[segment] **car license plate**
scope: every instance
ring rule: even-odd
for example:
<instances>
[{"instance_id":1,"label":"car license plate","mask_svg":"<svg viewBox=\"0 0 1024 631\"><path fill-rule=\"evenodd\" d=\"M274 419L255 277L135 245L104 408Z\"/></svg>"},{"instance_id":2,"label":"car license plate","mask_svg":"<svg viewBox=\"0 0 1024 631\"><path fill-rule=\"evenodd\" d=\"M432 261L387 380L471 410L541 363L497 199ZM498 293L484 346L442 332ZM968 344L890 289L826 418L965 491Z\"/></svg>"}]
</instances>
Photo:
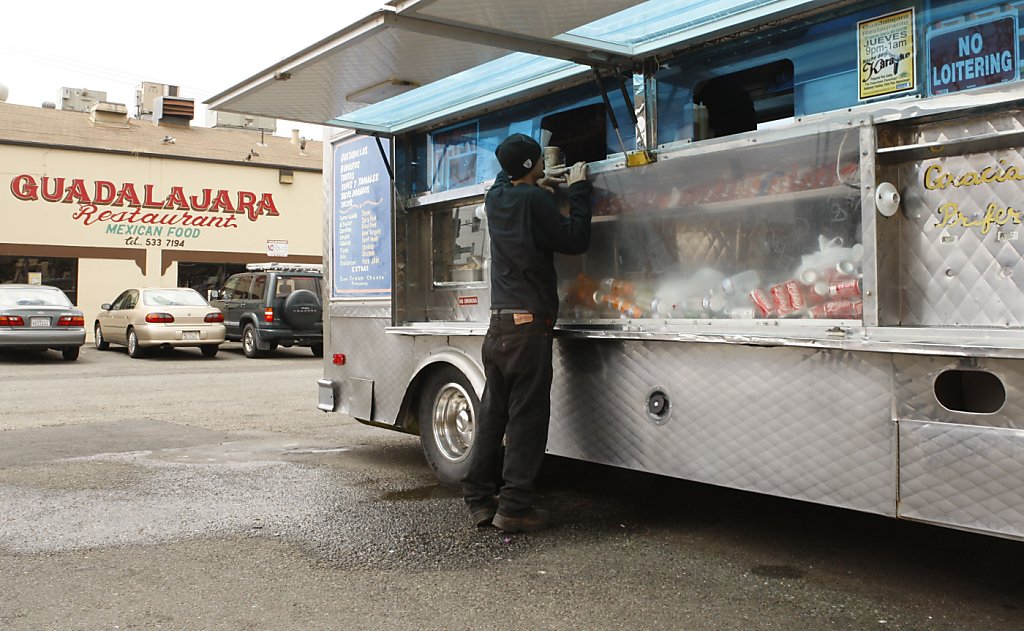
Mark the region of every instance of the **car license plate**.
<instances>
[{"instance_id":1,"label":"car license plate","mask_svg":"<svg viewBox=\"0 0 1024 631\"><path fill-rule=\"evenodd\" d=\"M49 327L51 320L49 317L30 317L30 327Z\"/></svg>"},{"instance_id":2,"label":"car license plate","mask_svg":"<svg viewBox=\"0 0 1024 631\"><path fill-rule=\"evenodd\" d=\"M183 331L182 335L182 339L186 341L193 340L200 340L200 331Z\"/></svg>"}]
</instances>

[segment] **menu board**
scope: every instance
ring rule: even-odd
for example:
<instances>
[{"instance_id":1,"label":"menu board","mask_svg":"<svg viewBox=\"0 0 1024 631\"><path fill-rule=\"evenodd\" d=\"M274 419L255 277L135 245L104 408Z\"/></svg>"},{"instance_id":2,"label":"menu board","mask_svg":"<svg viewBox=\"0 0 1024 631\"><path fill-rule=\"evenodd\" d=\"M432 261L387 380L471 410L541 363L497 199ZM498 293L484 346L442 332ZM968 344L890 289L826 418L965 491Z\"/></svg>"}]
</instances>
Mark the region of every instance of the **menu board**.
<instances>
[{"instance_id":1,"label":"menu board","mask_svg":"<svg viewBox=\"0 0 1024 631\"><path fill-rule=\"evenodd\" d=\"M391 184L386 166L375 137L357 136L335 144L333 149L332 172L333 180L332 247L332 296L338 298L366 299L371 298L390 299L392 288L391 226ZM385 152L390 153L390 141L382 140Z\"/></svg>"}]
</instances>

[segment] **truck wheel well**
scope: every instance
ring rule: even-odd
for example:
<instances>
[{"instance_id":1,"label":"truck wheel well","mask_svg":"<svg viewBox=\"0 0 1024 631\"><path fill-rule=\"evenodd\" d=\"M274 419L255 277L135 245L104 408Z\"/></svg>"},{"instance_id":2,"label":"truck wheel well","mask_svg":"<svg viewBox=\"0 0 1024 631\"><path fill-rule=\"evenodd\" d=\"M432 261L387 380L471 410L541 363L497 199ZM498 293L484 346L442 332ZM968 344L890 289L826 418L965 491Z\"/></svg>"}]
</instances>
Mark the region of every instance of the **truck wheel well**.
<instances>
[{"instance_id":1,"label":"truck wheel well","mask_svg":"<svg viewBox=\"0 0 1024 631\"><path fill-rule=\"evenodd\" d=\"M421 408L421 401L424 394L424 384L428 383L433 375L439 371L449 368L459 370L453 364L446 362L438 362L428 365L415 375L407 389L400 408L397 424L405 431L418 435L420 428L418 413Z\"/></svg>"}]
</instances>

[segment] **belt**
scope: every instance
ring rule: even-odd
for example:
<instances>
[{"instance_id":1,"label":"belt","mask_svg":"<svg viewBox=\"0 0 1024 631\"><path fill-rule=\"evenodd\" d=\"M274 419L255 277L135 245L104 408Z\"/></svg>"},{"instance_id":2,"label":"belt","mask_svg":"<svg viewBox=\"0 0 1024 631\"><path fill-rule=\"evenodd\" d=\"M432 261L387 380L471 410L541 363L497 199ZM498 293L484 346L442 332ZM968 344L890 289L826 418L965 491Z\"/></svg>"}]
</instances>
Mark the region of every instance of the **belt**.
<instances>
[{"instance_id":1,"label":"belt","mask_svg":"<svg viewBox=\"0 0 1024 631\"><path fill-rule=\"evenodd\" d=\"M517 314L527 314L532 312L524 309L512 308L497 308L495 309L491 309L491 314L494 315Z\"/></svg>"}]
</instances>

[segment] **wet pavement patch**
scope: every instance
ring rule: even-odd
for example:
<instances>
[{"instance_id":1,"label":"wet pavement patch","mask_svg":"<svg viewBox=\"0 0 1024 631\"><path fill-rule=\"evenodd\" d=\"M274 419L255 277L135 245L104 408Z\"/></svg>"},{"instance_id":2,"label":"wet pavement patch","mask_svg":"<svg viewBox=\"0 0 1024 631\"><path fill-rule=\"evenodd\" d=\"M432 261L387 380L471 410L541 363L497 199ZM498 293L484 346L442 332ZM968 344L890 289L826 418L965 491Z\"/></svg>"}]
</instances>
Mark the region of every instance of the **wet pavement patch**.
<instances>
[{"instance_id":1,"label":"wet pavement patch","mask_svg":"<svg viewBox=\"0 0 1024 631\"><path fill-rule=\"evenodd\" d=\"M781 565L759 565L751 568L751 573L761 578L784 579L798 579L802 578L806 575L805 571L791 566Z\"/></svg>"},{"instance_id":2,"label":"wet pavement patch","mask_svg":"<svg viewBox=\"0 0 1024 631\"><path fill-rule=\"evenodd\" d=\"M461 497L460 493L456 490L445 487L438 484L425 486L408 489L384 492L380 497L381 500L388 501L419 501L431 499L448 499Z\"/></svg>"}]
</instances>

